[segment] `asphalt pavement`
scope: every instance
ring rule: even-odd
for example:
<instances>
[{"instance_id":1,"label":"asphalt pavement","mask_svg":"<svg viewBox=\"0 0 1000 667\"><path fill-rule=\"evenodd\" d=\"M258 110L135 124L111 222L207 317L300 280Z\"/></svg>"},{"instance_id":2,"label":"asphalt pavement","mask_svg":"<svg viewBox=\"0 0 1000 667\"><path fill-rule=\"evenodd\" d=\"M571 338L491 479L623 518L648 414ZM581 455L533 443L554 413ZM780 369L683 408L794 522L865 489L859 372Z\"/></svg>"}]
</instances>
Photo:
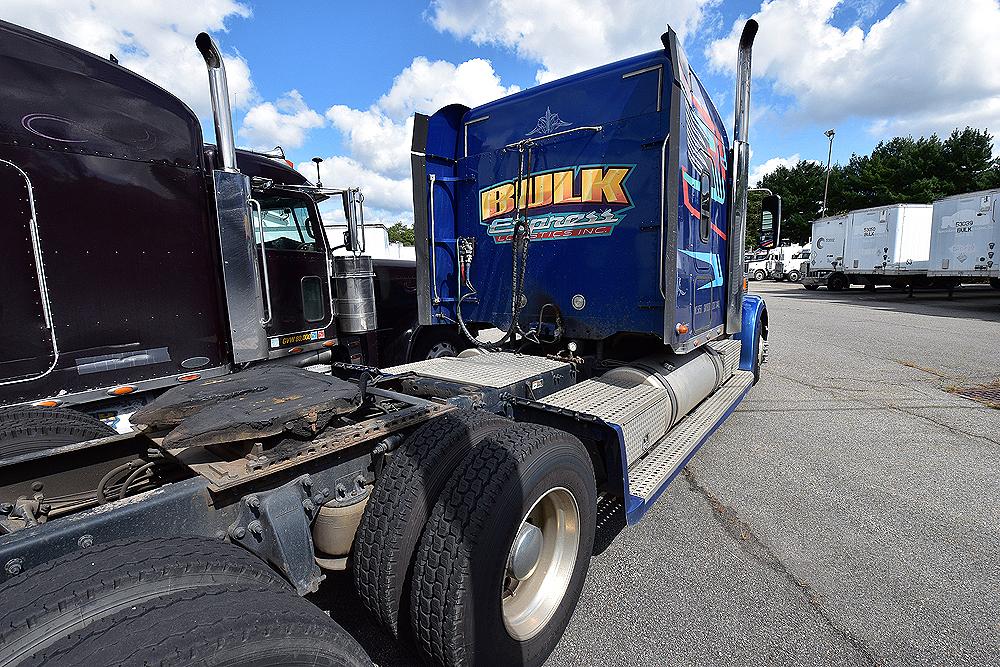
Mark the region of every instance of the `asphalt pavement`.
<instances>
[{"instance_id":1,"label":"asphalt pavement","mask_svg":"<svg viewBox=\"0 0 1000 667\"><path fill-rule=\"evenodd\" d=\"M694 458L638 526L622 529L612 523L602 528L583 597L549 665L897 665L996 664L1000 658L1000 522L1000 410L957 396L955 390L1000 381L1000 293L987 287L963 287L950 301L943 292L917 292L914 299L897 290L830 292L784 283L751 283L767 301L770 319L770 355L759 383L737 411ZM335 581L331 614L361 641L380 665L410 664Z\"/></svg>"}]
</instances>

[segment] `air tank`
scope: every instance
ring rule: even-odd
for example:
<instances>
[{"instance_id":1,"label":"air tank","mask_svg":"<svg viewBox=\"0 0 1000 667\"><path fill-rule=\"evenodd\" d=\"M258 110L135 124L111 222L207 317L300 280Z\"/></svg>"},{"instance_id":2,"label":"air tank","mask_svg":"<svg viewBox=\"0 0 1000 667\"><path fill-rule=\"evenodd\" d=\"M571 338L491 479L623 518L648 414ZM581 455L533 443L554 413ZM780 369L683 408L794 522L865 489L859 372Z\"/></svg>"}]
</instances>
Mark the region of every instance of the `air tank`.
<instances>
[{"instance_id":1,"label":"air tank","mask_svg":"<svg viewBox=\"0 0 1000 667\"><path fill-rule=\"evenodd\" d=\"M375 330L377 325L374 292L374 275L371 257L366 255L341 255L333 257L334 276L337 296L338 330L342 333L364 333Z\"/></svg>"}]
</instances>

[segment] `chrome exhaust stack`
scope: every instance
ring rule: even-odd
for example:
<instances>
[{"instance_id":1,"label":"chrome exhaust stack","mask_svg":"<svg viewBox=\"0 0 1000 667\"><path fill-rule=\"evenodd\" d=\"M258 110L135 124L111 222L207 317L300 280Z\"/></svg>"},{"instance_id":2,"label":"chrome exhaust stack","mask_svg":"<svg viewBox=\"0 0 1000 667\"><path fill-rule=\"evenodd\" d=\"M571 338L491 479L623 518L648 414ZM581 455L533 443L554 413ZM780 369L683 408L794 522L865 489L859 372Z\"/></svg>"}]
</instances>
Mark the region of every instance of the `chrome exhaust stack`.
<instances>
[{"instance_id":1,"label":"chrome exhaust stack","mask_svg":"<svg viewBox=\"0 0 1000 667\"><path fill-rule=\"evenodd\" d=\"M732 149L732 190L731 194L728 244L729 256L727 302L726 333L733 334L740 332L742 323L742 306L744 291L744 256L746 231L749 149L748 135L750 104L752 46L759 27L755 20L751 19L746 22L740 38L736 75L735 119Z\"/></svg>"},{"instance_id":2,"label":"chrome exhaust stack","mask_svg":"<svg viewBox=\"0 0 1000 667\"><path fill-rule=\"evenodd\" d=\"M232 172L238 172L235 149L235 140L225 67L221 53L212 37L203 31L196 38L196 46L204 58L208 72L215 133L222 170Z\"/></svg>"}]
</instances>

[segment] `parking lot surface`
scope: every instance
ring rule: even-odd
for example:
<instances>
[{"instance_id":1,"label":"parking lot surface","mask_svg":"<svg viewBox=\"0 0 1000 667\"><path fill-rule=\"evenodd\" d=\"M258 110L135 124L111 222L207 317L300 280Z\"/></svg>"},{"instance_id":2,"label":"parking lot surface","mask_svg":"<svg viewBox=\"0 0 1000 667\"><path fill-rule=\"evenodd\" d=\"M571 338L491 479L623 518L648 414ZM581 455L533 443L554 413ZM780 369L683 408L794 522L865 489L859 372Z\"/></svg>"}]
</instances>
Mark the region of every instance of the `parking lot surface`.
<instances>
[{"instance_id":1,"label":"parking lot surface","mask_svg":"<svg viewBox=\"0 0 1000 667\"><path fill-rule=\"evenodd\" d=\"M788 283L752 283L752 289L766 298L770 317L770 356L761 380L741 407L701 450L639 526L622 529L612 523L602 529L582 600L549 665L937 664L995 664L1000 651L1000 581L996 575L1000 550L1000 411L955 395L955 389L1000 381L1000 292L984 287L966 287L949 300L943 292L920 292L911 300L901 291L810 292ZM357 601L344 594L347 574L328 589L330 613L361 641L380 665L410 664L412 660L390 648L386 635L370 624Z\"/></svg>"}]
</instances>

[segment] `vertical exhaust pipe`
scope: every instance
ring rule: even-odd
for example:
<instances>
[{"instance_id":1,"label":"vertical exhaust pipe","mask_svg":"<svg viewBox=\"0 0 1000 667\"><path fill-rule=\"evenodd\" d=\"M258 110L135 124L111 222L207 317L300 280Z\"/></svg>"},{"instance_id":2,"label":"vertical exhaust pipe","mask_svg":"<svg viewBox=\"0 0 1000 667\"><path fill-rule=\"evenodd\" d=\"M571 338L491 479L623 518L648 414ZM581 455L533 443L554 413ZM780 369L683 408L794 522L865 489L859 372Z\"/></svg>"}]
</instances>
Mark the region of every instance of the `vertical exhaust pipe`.
<instances>
[{"instance_id":1,"label":"vertical exhaust pipe","mask_svg":"<svg viewBox=\"0 0 1000 667\"><path fill-rule=\"evenodd\" d=\"M729 256L726 332L730 334L741 332L744 288L744 249L745 251L749 150L748 134L749 126L752 46L759 27L755 20L751 19L746 22L740 38L736 74L735 118L732 151L732 191L731 196L728 244Z\"/></svg>"},{"instance_id":2,"label":"vertical exhaust pipe","mask_svg":"<svg viewBox=\"0 0 1000 667\"><path fill-rule=\"evenodd\" d=\"M208 72L216 140L223 171L237 172L234 131L224 62L220 51L211 36L203 32L196 37L196 46L204 58Z\"/></svg>"}]
</instances>

